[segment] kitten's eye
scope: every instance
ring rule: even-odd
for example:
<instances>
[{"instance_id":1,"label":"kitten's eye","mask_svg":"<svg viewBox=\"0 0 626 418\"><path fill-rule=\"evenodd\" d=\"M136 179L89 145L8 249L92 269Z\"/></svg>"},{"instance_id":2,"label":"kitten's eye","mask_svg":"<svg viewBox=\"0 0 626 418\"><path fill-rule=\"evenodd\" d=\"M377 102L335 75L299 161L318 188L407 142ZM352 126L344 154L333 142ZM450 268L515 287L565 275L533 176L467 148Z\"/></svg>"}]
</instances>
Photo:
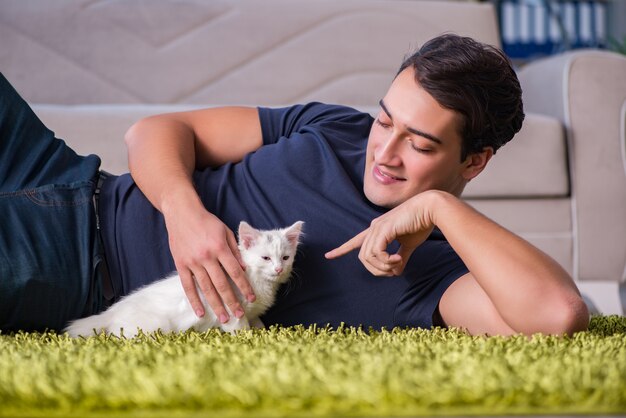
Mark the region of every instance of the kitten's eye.
<instances>
[{"instance_id":1,"label":"kitten's eye","mask_svg":"<svg viewBox=\"0 0 626 418\"><path fill-rule=\"evenodd\" d=\"M287 260L291 257L287 256L284 256L282 259L286 261Z\"/></svg>"},{"instance_id":2,"label":"kitten's eye","mask_svg":"<svg viewBox=\"0 0 626 418\"><path fill-rule=\"evenodd\" d=\"M266 261L270 261L272 259L268 256L263 256L262 259Z\"/></svg>"}]
</instances>

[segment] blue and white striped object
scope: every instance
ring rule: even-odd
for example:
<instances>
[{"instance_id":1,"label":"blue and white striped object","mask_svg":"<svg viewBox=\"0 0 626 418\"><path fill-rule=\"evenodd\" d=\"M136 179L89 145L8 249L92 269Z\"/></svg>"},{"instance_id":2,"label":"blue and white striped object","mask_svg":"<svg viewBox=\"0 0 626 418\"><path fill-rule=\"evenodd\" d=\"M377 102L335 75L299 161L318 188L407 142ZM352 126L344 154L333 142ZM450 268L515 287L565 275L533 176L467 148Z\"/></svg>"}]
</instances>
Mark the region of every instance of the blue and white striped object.
<instances>
[{"instance_id":1,"label":"blue and white striped object","mask_svg":"<svg viewBox=\"0 0 626 418\"><path fill-rule=\"evenodd\" d=\"M529 58L533 56L545 55L570 49L588 47L602 48L606 46L607 36L607 2L598 0L501 0L497 2L503 47L506 53L512 58Z\"/></svg>"}]
</instances>

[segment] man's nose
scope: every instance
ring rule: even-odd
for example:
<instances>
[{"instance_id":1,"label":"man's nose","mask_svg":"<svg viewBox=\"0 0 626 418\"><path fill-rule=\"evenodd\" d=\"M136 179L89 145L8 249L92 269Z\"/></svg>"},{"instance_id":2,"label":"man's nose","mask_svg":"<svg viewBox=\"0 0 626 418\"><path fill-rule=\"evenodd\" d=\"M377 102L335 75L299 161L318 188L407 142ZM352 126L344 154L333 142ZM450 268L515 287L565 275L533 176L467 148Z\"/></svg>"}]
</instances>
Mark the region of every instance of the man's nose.
<instances>
[{"instance_id":1,"label":"man's nose","mask_svg":"<svg viewBox=\"0 0 626 418\"><path fill-rule=\"evenodd\" d=\"M378 164L389 165L399 165L400 161L399 152L399 146L402 141L398 135L392 134L382 143L380 145L376 151L376 161Z\"/></svg>"}]
</instances>

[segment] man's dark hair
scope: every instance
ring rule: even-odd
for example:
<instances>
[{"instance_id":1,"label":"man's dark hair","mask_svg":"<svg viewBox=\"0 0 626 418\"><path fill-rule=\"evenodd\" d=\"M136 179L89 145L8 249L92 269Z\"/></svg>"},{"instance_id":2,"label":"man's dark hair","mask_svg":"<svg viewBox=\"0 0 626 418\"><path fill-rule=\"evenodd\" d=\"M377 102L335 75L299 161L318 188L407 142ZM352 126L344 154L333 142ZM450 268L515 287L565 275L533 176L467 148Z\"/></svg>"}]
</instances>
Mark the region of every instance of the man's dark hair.
<instances>
[{"instance_id":1,"label":"man's dark hair","mask_svg":"<svg viewBox=\"0 0 626 418\"><path fill-rule=\"evenodd\" d=\"M429 41L404 61L399 69L398 74L408 67L415 69L415 79L440 105L457 112L462 116L460 131L462 139L461 162L470 154L482 151L486 147L492 147L494 152L509 141L520 130L524 117L521 86L510 61L503 52L492 46L478 42L471 38L446 33Z\"/></svg>"}]
</instances>

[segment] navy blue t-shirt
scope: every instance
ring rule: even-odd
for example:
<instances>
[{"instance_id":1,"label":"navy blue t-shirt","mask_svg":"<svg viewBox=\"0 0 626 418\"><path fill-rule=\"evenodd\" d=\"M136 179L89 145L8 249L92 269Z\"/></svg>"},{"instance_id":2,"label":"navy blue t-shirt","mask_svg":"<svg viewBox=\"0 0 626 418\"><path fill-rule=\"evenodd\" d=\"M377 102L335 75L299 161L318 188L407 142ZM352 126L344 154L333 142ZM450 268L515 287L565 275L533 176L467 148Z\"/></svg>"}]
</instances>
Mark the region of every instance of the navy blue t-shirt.
<instances>
[{"instance_id":1,"label":"navy blue t-shirt","mask_svg":"<svg viewBox=\"0 0 626 418\"><path fill-rule=\"evenodd\" d=\"M445 289L468 270L439 231L435 230L429 239L416 249L402 276L390 278L377 277L368 272L357 258L358 250L336 260L326 260L323 255L368 227L372 220L386 211L368 201L363 192L366 144L373 120L371 116L347 107L312 103L279 109L258 108L264 146L244 158L242 162L196 172L194 178L199 195L207 208L235 232L241 219L262 230L285 227L299 220L304 220L304 235L295 260L293 279L279 291L276 303L262 318L263 323L288 325L301 324L371 326L375 328L401 326L430 327L435 309ZM103 186L101 212L106 253L111 271L122 295L165 276L176 268L170 253L163 217L147 200L128 174L109 179Z\"/></svg>"}]
</instances>

